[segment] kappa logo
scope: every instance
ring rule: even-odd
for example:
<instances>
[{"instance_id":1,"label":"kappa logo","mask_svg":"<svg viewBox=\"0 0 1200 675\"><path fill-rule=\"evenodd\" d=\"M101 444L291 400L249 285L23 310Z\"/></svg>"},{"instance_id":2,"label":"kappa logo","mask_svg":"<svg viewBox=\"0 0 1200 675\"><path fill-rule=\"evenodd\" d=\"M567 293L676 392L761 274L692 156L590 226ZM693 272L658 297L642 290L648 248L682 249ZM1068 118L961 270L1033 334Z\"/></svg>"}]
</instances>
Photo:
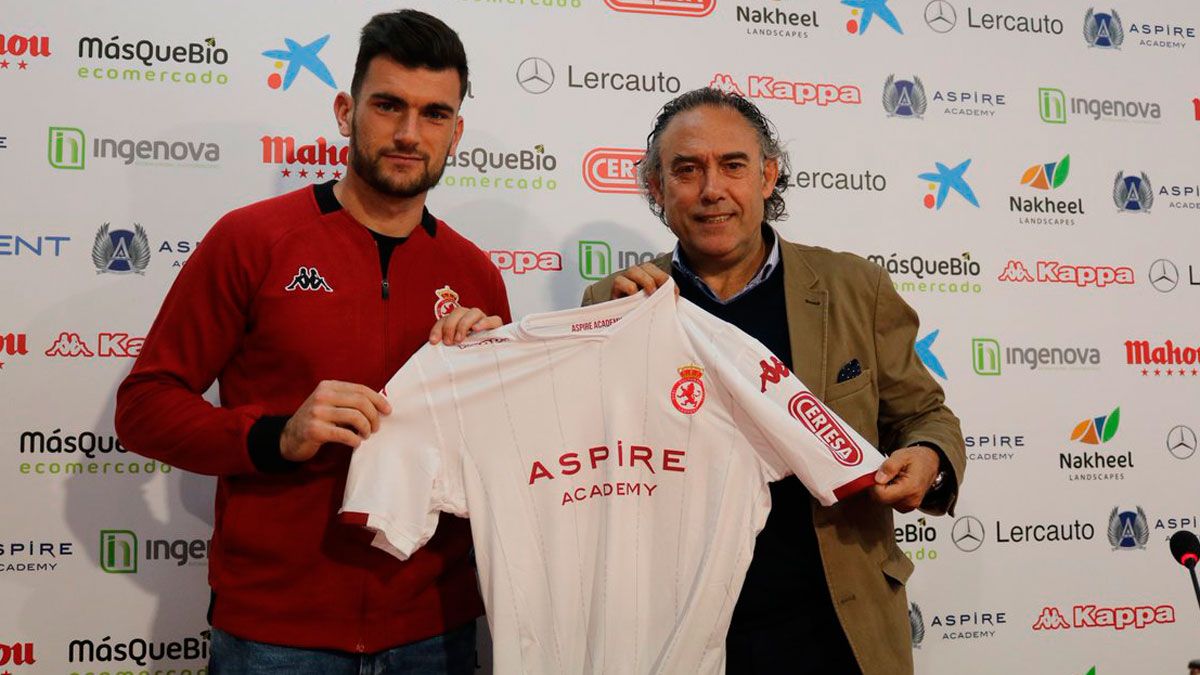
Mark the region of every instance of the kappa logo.
<instances>
[{"instance_id":1,"label":"kappa logo","mask_svg":"<svg viewBox=\"0 0 1200 675\"><path fill-rule=\"evenodd\" d=\"M1073 621L1069 623L1057 607L1049 606L1044 607L1032 627L1033 630L1054 630L1076 628L1111 628L1119 631L1129 628L1141 630L1155 624L1176 623L1174 605L1167 604L1157 605L1102 607L1092 604L1073 606Z\"/></svg>"},{"instance_id":2,"label":"kappa logo","mask_svg":"<svg viewBox=\"0 0 1200 675\"><path fill-rule=\"evenodd\" d=\"M70 358L89 357L120 357L133 358L139 355L145 338L132 336L128 333L118 332L100 332L97 337L98 349L94 352L78 333L62 331L51 346L43 353L47 356L54 356Z\"/></svg>"},{"instance_id":3,"label":"kappa logo","mask_svg":"<svg viewBox=\"0 0 1200 675\"><path fill-rule=\"evenodd\" d=\"M93 244L92 261L98 273L133 274L143 275L150 259L150 245L144 228L139 224L134 223L134 230L110 230L110 223L104 223L98 230Z\"/></svg>"},{"instance_id":4,"label":"kappa logo","mask_svg":"<svg viewBox=\"0 0 1200 675\"><path fill-rule=\"evenodd\" d=\"M797 81L779 80L771 76L755 75L748 76L745 90L735 81L732 75L725 73L716 73L708 85L725 92L751 98L790 100L797 105L815 103L819 106L824 107L834 104L843 104L858 105L862 101L860 88L854 85L842 85L830 83L814 83Z\"/></svg>"},{"instance_id":5,"label":"kappa logo","mask_svg":"<svg viewBox=\"0 0 1200 675\"><path fill-rule=\"evenodd\" d=\"M836 461L845 466L851 467L859 465L863 459L863 452L851 436L834 418L811 392L803 391L793 396L788 405L790 414L808 430L825 443Z\"/></svg>"},{"instance_id":6,"label":"kappa logo","mask_svg":"<svg viewBox=\"0 0 1200 675\"><path fill-rule=\"evenodd\" d=\"M704 17L711 13L716 7L716 0L604 0L605 4L614 11L625 12L697 17Z\"/></svg>"},{"instance_id":7,"label":"kappa logo","mask_svg":"<svg viewBox=\"0 0 1200 675\"><path fill-rule=\"evenodd\" d=\"M701 366L694 364L688 364L677 369L681 377L676 381L671 390L671 401L675 408L680 412L686 415L694 414L699 410L705 400L706 392L702 378L704 370Z\"/></svg>"},{"instance_id":8,"label":"kappa logo","mask_svg":"<svg viewBox=\"0 0 1200 675\"><path fill-rule=\"evenodd\" d=\"M1132 268L1125 266L1105 266L1071 265L1055 261L1038 260L1036 266L1036 277L1032 274L1022 261L1010 259L997 279L1001 281L1031 283L1053 283L1072 284L1079 287L1094 286L1102 288L1111 285L1135 285L1135 276Z\"/></svg>"},{"instance_id":9,"label":"kappa logo","mask_svg":"<svg viewBox=\"0 0 1200 675\"><path fill-rule=\"evenodd\" d=\"M1149 530L1148 519L1142 507L1137 506L1135 511L1119 511L1119 507L1113 507L1109 517L1107 532L1108 540L1114 551L1123 550L1142 550L1146 547L1149 536Z\"/></svg>"},{"instance_id":10,"label":"kappa logo","mask_svg":"<svg viewBox=\"0 0 1200 675\"><path fill-rule=\"evenodd\" d=\"M773 356L768 360L763 360L759 362L762 369L760 377L761 387L760 393L766 393L768 383L773 384L778 384L782 379L787 378L791 374L787 366L780 361L777 357Z\"/></svg>"},{"instance_id":11,"label":"kappa logo","mask_svg":"<svg viewBox=\"0 0 1200 675\"><path fill-rule=\"evenodd\" d=\"M459 294L446 285L434 292L437 298L434 307L434 312L435 320L439 320L449 314L455 309L459 307Z\"/></svg>"},{"instance_id":12,"label":"kappa logo","mask_svg":"<svg viewBox=\"0 0 1200 675\"><path fill-rule=\"evenodd\" d=\"M309 267L301 266L289 284L285 287L284 291L313 291L322 290L326 292L333 292L333 289L318 271L316 267Z\"/></svg>"}]
</instances>

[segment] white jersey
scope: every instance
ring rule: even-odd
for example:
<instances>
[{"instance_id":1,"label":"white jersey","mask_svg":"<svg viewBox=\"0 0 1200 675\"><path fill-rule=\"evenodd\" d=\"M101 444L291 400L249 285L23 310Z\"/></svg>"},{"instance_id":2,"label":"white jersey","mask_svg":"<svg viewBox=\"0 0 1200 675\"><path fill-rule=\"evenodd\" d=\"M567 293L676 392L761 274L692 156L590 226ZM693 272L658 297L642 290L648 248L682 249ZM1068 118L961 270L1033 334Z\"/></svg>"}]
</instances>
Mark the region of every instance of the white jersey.
<instances>
[{"instance_id":1,"label":"white jersey","mask_svg":"<svg viewBox=\"0 0 1200 675\"><path fill-rule=\"evenodd\" d=\"M816 399L760 342L675 295L672 283L651 296L639 295L590 307L530 316L452 347L426 345L390 380L385 391L395 410L352 456L342 517L376 530L375 545L405 559L434 534L440 511L470 518L497 673L724 673L726 631L756 542L771 505L768 483L794 473L825 506L869 486L882 459L878 451Z\"/></svg>"}]
</instances>

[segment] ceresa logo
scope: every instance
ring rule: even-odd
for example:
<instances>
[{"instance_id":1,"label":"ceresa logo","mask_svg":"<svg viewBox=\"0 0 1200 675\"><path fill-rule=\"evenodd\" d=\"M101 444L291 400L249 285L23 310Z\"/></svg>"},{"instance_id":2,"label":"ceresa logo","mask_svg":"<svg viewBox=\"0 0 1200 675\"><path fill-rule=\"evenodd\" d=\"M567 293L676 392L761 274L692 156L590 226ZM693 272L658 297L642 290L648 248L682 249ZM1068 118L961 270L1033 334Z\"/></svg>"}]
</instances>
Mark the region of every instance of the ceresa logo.
<instances>
[{"instance_id":1,"label":"ceresa logo","mask_svg":"<svg viewBox=\"0 0 1200 675\"><path fill-rule=\"evenodd\" d=\"M862 451L853 439L835 419L810 392L799 392L789 402L789 413L807 429L828 445L834 458L842 465L851 467L859 465L864 457Z\"/></svg>"},{"instance_id":2,"label":"ceresa logo","mask_svg":"<svg viewBox=\"0 0 1200 675\"><path fill-rule=\"evenodd\" d=\"M644 155L644 151L639 149L600 147L592 150L584 157L582 166L584 182L595 192L611 193L637 194L639 190L637 182L637 163Z\"/></svg>"},{"instance_id":3,"label":"ceresa logo","mask_svg":"<svg viewBox=\"0 0 1200 675\"><path fill-rule=\"evenodd\" d=\"M701 17L706 16L714 10L716 5L716 0L605 0L605 4L613 10L623 12L656 14Z\"/></svg>"}]
</instances>

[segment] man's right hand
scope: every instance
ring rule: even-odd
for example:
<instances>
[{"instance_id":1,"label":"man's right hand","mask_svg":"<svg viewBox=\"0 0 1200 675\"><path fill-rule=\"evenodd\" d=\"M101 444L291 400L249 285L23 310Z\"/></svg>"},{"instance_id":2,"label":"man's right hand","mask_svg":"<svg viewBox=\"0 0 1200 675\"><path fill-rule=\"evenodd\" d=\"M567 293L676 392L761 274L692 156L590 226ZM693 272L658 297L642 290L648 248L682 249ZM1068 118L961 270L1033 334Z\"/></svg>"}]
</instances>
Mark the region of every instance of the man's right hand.
<instances>
[{"instance_id":1,"label":"man's right hand","mask_svg":"<svg viewBox=\"0 0 1200 675\"><path fill-rule=\"evenodd\" d=\"M622 270L613 281L611 299L615 299L632 295L640 291L645 290L647 294L652 294L661 286L669 280L670 276L655 264L648 262Z\"/></svg>"},{"instance_id":2,"label":"man's right hand","mask_svg":"<svg viewBox=\"0 0 1200 675\"><path fill-rule=\"evenodd\" d=\"M373 432L378 430L380 417L391 413L391 405L383 395L359 384L330 380L321 382L286 424L280 438L280 450L283 458L295 462L310 460L324 443L340 443L355 449Z\"/></svg>"}]
</instances>

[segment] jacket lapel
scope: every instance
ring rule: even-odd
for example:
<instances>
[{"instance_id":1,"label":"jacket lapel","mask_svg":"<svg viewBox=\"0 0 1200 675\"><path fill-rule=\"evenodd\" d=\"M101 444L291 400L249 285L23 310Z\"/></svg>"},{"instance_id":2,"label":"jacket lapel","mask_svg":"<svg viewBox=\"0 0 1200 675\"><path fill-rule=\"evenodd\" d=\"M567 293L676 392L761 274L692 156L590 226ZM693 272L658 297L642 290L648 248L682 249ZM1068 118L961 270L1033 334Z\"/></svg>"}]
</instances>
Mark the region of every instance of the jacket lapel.
<instances>
[{"instance_id":1,"label":"jacket lapel","mask_svg":"<svg viewBox=\"0 0 1200 675\"><path fill-rule=\"evenodd\" d=\"M825 396L827 353L828 292L823 288L819 277L804 258L801 246L781 240L781 253L785 277L785 299L789 331L789 339L794 371L804 384L823 401Z\"/></svg>"}]
</instances>

